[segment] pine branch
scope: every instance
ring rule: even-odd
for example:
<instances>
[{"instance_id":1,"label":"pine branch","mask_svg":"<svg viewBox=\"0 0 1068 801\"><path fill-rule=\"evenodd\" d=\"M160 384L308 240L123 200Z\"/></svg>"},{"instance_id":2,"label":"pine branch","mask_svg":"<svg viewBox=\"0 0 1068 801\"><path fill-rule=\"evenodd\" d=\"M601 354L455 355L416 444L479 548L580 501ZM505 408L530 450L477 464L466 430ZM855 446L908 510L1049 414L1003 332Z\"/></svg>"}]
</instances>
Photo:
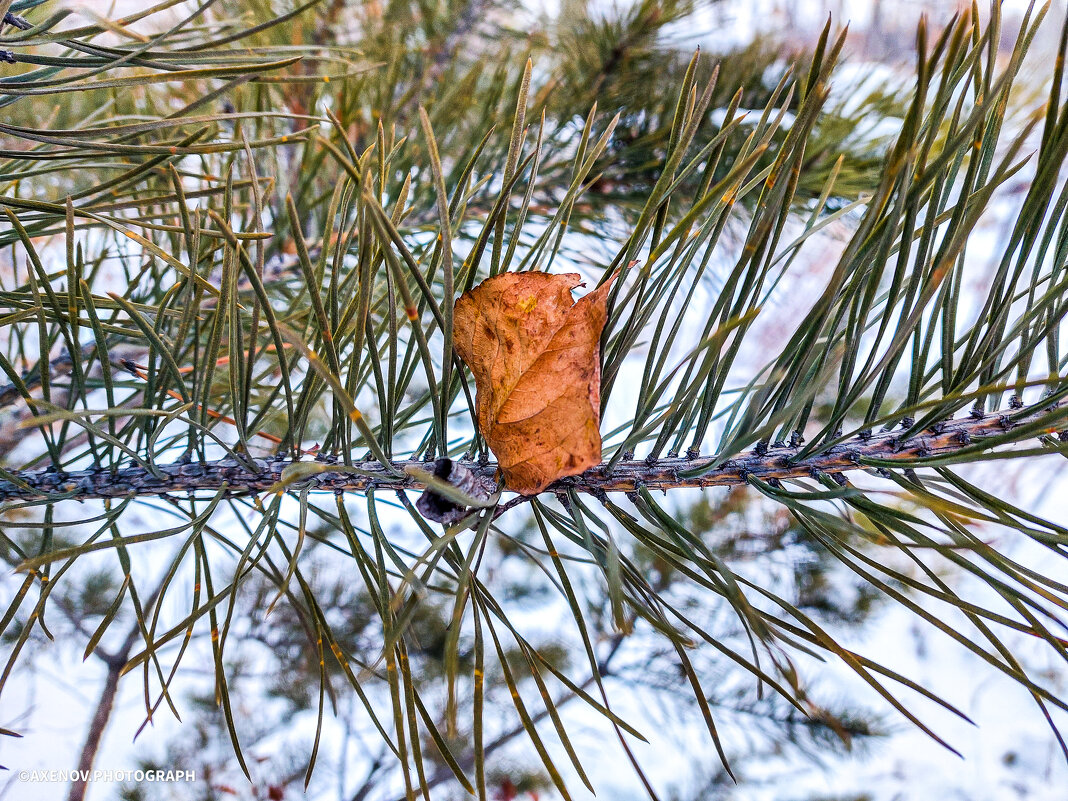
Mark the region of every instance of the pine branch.
<instances>
[{"instance_id":1,"label":"pine branch","mask_svg":"<svg viewBox=\"0 0 1068 801\"><path fill-rule=\"evenodd\" d=\"M741 485L753 478L774 482L861 469L883 468L888 463L898 463L903 467L919 466L917 460L981 449L986 439L1051 418L1051 412L1068 411L1068 402L1046 402L990 414L973 411L969 417L946 421L903 441L900 433L862 434L806 458L794 458L800 447L762 447L717 465L715 457L678 458L620 461L609 471L604 463L576 477L563 478L549 487L548 492L571 490L595 495L611 492L633 492L643 487L660 490ZM283 457L267 459L249 457L245 464L231 458L207 462L179 462L163 465L125 467L114 471L100 467L71 472L57 471L7 472L7 480L0 481L0 501L46 499L50 500L139 497L176 493L217 492L224 489L227 496L266 492L283 480L283 471L298 462ZM369 490L420 490L426 486L404 470L410 467L424 468L427 463L417 460L392 461L392 472L376 461L357 462L343 472L322 472L289 486L334 492L363 492ZM497 474L496 462L470 466L473 472L491 481ZM1048 426L1037 429L1015 443L1056 432L1063 440L1068 434ZM322 456L320 462L331 464L337 457ZM904 420L903 427L912 427L912 420Z\"/></svg>"}]
</instances>

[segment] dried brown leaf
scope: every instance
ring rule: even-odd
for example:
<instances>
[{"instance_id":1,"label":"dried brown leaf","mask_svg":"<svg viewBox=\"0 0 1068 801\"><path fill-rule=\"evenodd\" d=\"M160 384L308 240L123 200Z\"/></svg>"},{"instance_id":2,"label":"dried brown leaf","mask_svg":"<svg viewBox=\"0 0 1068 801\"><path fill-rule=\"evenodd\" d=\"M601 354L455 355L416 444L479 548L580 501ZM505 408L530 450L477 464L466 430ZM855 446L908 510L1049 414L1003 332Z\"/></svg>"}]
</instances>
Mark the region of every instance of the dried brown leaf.
<instances>
[{"instance_id":1,"label":"dried brown leaf","mask_svg":"<svg viewBox=\"0 0 1068 801\"><path fill-rule=\"evenodd\" d=\"M601 439L599 431L600 380L600 336L605 323L607 295L611 280L574 303L571 290L583 282L578 274L554 275L540 272L501 273L460 296L456 303L454 315L454 348L474 374L476 385L476 412L479 429L498 460L507 489L524 494L536 494L561 477L578 474L601 461Z\"/></svg>"}]
</instances>

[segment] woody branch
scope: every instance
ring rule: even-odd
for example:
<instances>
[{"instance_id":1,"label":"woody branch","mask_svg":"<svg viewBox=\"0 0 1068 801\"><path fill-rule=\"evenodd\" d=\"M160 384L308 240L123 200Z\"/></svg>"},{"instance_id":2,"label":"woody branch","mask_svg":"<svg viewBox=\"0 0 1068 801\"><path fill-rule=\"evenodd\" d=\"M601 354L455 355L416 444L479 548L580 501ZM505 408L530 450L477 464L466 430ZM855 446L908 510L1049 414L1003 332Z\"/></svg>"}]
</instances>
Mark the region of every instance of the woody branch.
<instances>
[{"instance_id":1,"label":"woody branch","mask_svg":"<svg viewBox=\"0 0 1068 801\"><path fill-rule=\"evenodd\" d=\"M560 479L548 488L548 492L570 489L585 493L633 492L643 487L660 490L741 485L754 478L772 482L863 469L918 466L923 459L983 448L1004 444L1004 433L1020 430L1013 444L1055 433L1063 440L1068 434L1041 421L1062 421L1068 405L1044 403L989 415L976 412L967 417L949 420L904 440L900 431L861 435L805 458L798 458L798 447L757 448L716 465L714 457L676 458L622 461L610 468L602 464L576 476ZM40 499L59 500L161 495L171 493L215 493L224 488L231 495L261 493L277 485L292 458L247 458L243 463L231 458L206 462L177 462L159 465L60 471L9 472L0 483L0 501ZM425 486L404 471L406 467L425 467L421 461L395 461L389 466L373 461L352 464L360 473L327 471L309 477L290 487L329 492L361 492L369 490L421 490ZM493 479L497 473L496 463L468 465L476 474ZM332 462L336 457L321 456L318 461Z\"/></svg>"}]
</instances>

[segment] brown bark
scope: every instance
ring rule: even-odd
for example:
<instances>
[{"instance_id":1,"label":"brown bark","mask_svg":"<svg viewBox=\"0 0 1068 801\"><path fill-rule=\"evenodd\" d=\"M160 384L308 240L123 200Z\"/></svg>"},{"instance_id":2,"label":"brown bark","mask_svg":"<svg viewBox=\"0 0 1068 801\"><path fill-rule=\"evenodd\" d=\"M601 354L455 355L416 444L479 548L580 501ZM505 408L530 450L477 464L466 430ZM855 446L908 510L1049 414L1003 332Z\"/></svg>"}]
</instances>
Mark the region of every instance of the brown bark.
<instances>
[{"instance_id":1,"label":"brown bark","mask_svg":"<svg viewBox=\"0 0 1068 801\"><path fill-rule=\"evenodd\" d=\"M114 666L109 665L105 683L94 714L89 726L78 763L79 776L72 782L68 791L67 801L84 801L88 784L82 777L92 770L97 753L113 709L122 665Z\"/></svg>"},{"instance_id":2,"label":"brown bark","mask_svg":"<svg viewBox=\"0 0 1068 801\"><path fill-rule=\"evenodd\" d=\"M118 683L140 629L135 625L128 634L118 653L108 653L99 648L94 652L107 666L106 678L95 711L88 728L78 764L78 777L70 784L66 801L84 801L89 784L82 778L92 769L111 715L118 690Z\"/></svg>"}]
</instances>

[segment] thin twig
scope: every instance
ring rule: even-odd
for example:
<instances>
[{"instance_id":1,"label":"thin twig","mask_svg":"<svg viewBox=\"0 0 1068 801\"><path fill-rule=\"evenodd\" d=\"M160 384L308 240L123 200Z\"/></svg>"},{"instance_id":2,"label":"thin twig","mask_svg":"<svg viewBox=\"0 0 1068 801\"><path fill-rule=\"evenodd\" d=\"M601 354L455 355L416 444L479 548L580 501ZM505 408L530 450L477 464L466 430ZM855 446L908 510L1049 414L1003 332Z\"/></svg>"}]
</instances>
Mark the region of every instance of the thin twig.
<instances>
[{"instance_id":1,"label":"thin twig","mask_svg":"<svg viewBox=\"0 0 1068 801\"><path fill-rule=\"evenodd\" d=\"M73 360L69 352L66 351L59 356L51 360L48 364L50 381L60 377L68 376L73 371ZM13 382L0 386L0 408L14 404L23 397L19 387ZM39 366L20 377L23 385L28 390L37 389L41 384L41 372ZM95 342L83 346L80 355L81 364L88 363L95 353L97 347Z\"/></svg>"}]
</instances>

